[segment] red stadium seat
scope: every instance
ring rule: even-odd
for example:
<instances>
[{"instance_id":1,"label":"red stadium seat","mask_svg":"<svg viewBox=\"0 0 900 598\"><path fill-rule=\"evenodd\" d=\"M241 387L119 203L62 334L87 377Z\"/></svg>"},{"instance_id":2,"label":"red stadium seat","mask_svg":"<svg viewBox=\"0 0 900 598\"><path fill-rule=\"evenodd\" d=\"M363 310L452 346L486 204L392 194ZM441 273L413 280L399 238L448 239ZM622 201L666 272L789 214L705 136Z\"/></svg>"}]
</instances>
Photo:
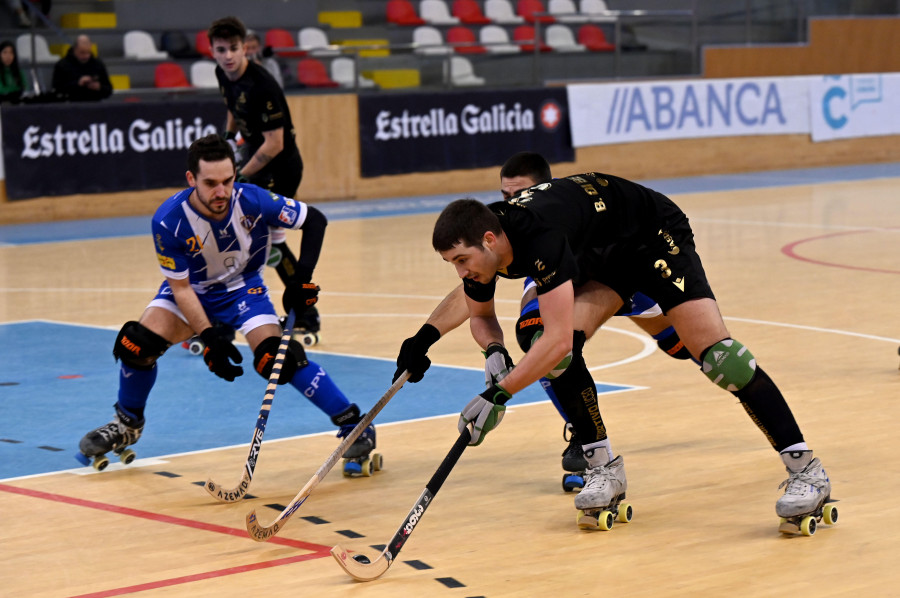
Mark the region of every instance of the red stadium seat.
<instances>
[{"instance_id":1,"label":"red stadium seat","mask_svg":"<svg viewBox=\"0 0 900 598\"><path fill-rule=\"evenodd\" d=\"M419 17L413 5L407 0L389 0L386 7L386 16L387 22L398 25L411 26L424 25L425 21Z\"/></svg>"},{"instance_id":2,"label":"red stadium seat","mask_svg":"<svg viewBox=\"0 0 900 598\"><path fill-rule=\"evenodd\" d=\"M484 15L479 5L473 0L454 0L452 7L452 15L458 17L462 23L472 25L479 25L490 24L491 20Z\"/></svg>"},{"instance_id":3,"label":"red stadium seat","mask_svg":"<svg viewBox=\"0 0 900 598\"><path fill-rule=\"evenodd\" d=\"M299 48L297 40L289 31L281 28L272 28L267 31L265 35L264 45L270 47L278 56L287 57L294 57L305 56L307 52Z\"/></svg>"},{"instance_id":4,"label":"red stadium seat","mask_svg":"<svg viewBox=\"0 0 900 598\"><path fill-rule=\"evenodd\" d=\"M297 67L297 77L299 82L306 86L311 87L328 88L339 87L339 84L331 78L327 72L325 65L317 59L313 58L307 58L299 61Z\"/></svg>"},{"instance_id":5,"label":"red stadium seat","mask_svg":"<svg viewBox=\"0 0 900 598\"><path fill-rule=\"evenodd\" d=\"M177 63L171 62L162 62L155 67L154 78L156 88L187 88L191 87L185 72Z\"/></svg>"},{"instance_id":6,"label":"red stadium seat","mask_svg":"<svg viewBox=\"0 0 900 598\"><path fill-rule=\"evenodd\" d=\"M210 43L208 38L207 31L203 30L196 33L195 40L195 48L197 52L203 56L206 56L212 58L212 52Z\"/></svg>"},{"instance_id":7,"label":"red stadium seat","mask_svg":"<svg viewBox=\"0 0 900 598\"><path fill-rule=\"evenodd\" d=\"M446 39L449 44L467 44L469 45L454 46L455 52L461 54L482 54L487 52L485 47L477 44L477 40L474 32L467 27L461 26L456 26L450 28L447 32Z\"/></svg>"},{"instance_id":8,"label":"red stadium seat","mask_svg":"<svg viewBox=\"0 0 900 598\"><path fill-rule=\"evenodd\" d=\"M513 30L513 40L518 42L523 52L534 52L535 48L536 32L534 27L530 25L520 25ZM548 52L553 51L551 47L543 42L543 40L539 40L539 52Z\"/></svg>"},{"instance_id":9,"label":"red stadium seat","mask_svg":"<svg viewBox=\"0 0 900 598\"><path fill-rule=\"evenodd\" d=\"M546 13L547 11L542 0L518 0L516 7L517 14L521 16L529 23L533 23L537 21L544 23L555 23L555 18L550 15L535 16L535 13Z\"/></svg>"},{"instance_id":10,"label":"red stadium seat","mask_svg":"<svg viewBox=\"0 0 900 598\"><path fill-rule=\"evenodd\" d=\"M585 24L579 28L577 36L578 43L584 45L588 50L598 52L609 52L615 50L615 46L608 41L603 31L599 26L592 24Z\"/></svg>"}]
</instances>

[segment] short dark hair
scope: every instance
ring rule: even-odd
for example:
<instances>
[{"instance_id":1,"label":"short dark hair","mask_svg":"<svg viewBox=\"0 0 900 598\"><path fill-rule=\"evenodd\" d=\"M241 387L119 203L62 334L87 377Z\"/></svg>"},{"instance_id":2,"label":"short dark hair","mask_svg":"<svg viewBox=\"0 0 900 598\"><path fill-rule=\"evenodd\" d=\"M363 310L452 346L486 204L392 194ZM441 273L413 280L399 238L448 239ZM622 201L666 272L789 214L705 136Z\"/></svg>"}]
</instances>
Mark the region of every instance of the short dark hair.
<instances>
[{"instance_id":1,"label":"short dark hair","mask_svg":"<svg viewBox=\"0 0 900 598\"><path fill-rule=\"evenodd\" d=\"M244 24L236 17L232 16L222 18L218 19L212 23L207 32L208 38L211 44L214 39L218 39L229 40L236 37L243 42L247 34L247 30Z\"/></svg>"},{"instance_id":2,"label":"short dark hair","mask_svg":"<svg viewBox=\"0 0 900 598\"><path fill-rule=\"evenodd\" d=\"M211 134L194 141L189 148L187 162L188 169L195 177L199 171L199 161L215 162L228 159L235 165L235 157L232 149L228 142L217 134Z\"/></svg>"},{"instance_id":3,"label":"short dark hair","mask_svg":"<svg viewBox=\"0 0 900 598\"><path fill-rule=\"evenodd\" d=\"M521 176L530 178L539 183L551 182L552 178L551 169L549 164L545 158L539 153L523 151L515 154L508 159L501 168L500 175L503 178L512 178Z\"/></svg>"},{"instance_id":4,"label":"short dark hair","mask_svg":"<svg viewBox=\"0 0 900 598\"><path fill-rule=\"evenodd\" d=\"M465 246L481 248L482 241L485 233L489 231L499 235L502 231L502 227L498 218L486 205L472 198L464 198L453 201L444 208L435 223L432 240L433 248L438 252L450 250L460 242Z\"/></svg>"}]
</instances>

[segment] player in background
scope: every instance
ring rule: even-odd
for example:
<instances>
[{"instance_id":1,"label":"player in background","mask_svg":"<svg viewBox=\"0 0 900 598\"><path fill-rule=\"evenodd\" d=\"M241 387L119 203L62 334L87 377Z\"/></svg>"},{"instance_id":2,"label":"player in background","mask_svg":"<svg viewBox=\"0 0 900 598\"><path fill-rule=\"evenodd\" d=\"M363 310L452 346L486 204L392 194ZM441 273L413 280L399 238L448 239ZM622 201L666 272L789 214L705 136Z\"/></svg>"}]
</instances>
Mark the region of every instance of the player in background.
<instances>
[{"instance_id":1,"label":"player in background","mask_svg":"<svg viewBox=\"0 0 900 598\"><path fill-rule=\"evenodd\" d=\"M281 303L286 312L301 313L316 303L319 289L310 279L320 256L327 220L317 208L246 183L236 183L234 155L228 143L216 134L196 140L188 150L187 187L164 202L152 217L153 238L164 281L138 321L126 322L116 337L112 355L120 362L119 388L113 421L86 434L79 444L83 462L111 451L119 453L139 440L145 424L145 407L158 373L157 361L171 345L198 334L206 346L202 357L212 373L230 382L243 373L242 356L232 341L235 329L243 334L254 356L253 367L263 379L269 379L283 332L261 275L271 241L271 226L302 231L297 273L288 279ZM339 428L338 437L346 436L362 418L359 407L347 399L321 366L307 359L301 344L292 339L278 383L291 385L331 418ZM344 456L348 458L368 455L375 447L375 429L370 425Z\"/></svg>"}]
</instances>

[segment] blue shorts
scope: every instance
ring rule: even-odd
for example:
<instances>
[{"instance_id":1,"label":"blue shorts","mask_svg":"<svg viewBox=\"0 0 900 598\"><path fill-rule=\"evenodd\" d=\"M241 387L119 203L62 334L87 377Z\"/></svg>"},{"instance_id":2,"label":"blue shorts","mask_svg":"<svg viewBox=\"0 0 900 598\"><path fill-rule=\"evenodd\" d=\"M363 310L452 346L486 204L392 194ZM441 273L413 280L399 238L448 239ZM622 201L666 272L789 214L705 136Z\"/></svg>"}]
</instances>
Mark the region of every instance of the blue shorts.
<instances>
[{"instance_id":1,"label":"blue shorts","mask_svg":"<svg viewBox=\"0 0 900 598\"><path fill-rule=\"evenodd\" d=\"M629 300L624 302L622 308L614 315L619 316L638 317L645 318L654 317L662 314L661 308L653 299L637 291ZM522 314L539 309L539 305L537 299L533 299L521 309ZM523 293L535 286L533 279L525 276Z\"/></svg>"},{"instance_id":2,"label":"blue shorts","mask_svg":"<svg viewBox=\"0 0 900 598\"><path fill-rule=\"evenodd\" d=\"M245 335L254 329L267 324L280 325L278 316L268 294L268 290L259 276L248 278L248 285L229 291L213 291L197 295L210 321L226 324ZM164 280L156 296L148 306L159 307L170 311L186 323L188 323L175 301L174 296L168 282Z\"/></svg>"}]
</instances>

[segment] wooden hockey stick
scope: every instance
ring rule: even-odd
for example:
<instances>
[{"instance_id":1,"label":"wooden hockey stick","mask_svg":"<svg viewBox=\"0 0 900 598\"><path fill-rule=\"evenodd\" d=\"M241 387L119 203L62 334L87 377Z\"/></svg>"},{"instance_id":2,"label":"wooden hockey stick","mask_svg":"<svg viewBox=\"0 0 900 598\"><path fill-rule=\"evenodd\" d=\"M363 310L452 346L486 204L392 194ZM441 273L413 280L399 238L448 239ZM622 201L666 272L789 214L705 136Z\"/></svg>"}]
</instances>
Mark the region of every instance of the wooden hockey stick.
<instances>
[{"instance_id":1,"label":"wooden hockey stick","mask_svg":"<svg viewBox=\"0 0 900 598\"><path fill-rule=\"evenodd\" d=\"M347 550L336 544L331 550L331 554L346 573L358 581L372 581L382 576L389 568L406 542L451 471L456 464L471 439L470 430L465 428L427 484L419 498L394 536L374 562L370 562L368 558L361 554L350 556Z\"/></svg>"},{"instance_id":2,"label":"wooden hockey stick","mask_svg":"<svg viewBox=\"0 0 900 598\"><path fill-rule=\"evenodd\" d=\"M230 503L239 501L245 496L252 480L272 403L288 348L289 344L294 333L294 325L296 317L295 310L291 310L287 318L272 370L269 376L266 390L256 423L241 481L236 487L227 489L208 478L204 488L212 497L222 502Z\"/></svg>"},{"instance_id":3,"label":"wooden hockey stick","mask_svg":"<svg viewBox=\"0 0 900 598\"><path fill-rule=\"evenodd\" d=\"M342 441L306 484L269 526L260 525L255 509L246 516L245 524L249 535L258 542L266 541L275 536L309 496L315 488L341 458L353 442L357 439L394 395L409 378L409 372L405 370L381 398L363 417L356 426Z\"/></svg>"}]
</instances>

